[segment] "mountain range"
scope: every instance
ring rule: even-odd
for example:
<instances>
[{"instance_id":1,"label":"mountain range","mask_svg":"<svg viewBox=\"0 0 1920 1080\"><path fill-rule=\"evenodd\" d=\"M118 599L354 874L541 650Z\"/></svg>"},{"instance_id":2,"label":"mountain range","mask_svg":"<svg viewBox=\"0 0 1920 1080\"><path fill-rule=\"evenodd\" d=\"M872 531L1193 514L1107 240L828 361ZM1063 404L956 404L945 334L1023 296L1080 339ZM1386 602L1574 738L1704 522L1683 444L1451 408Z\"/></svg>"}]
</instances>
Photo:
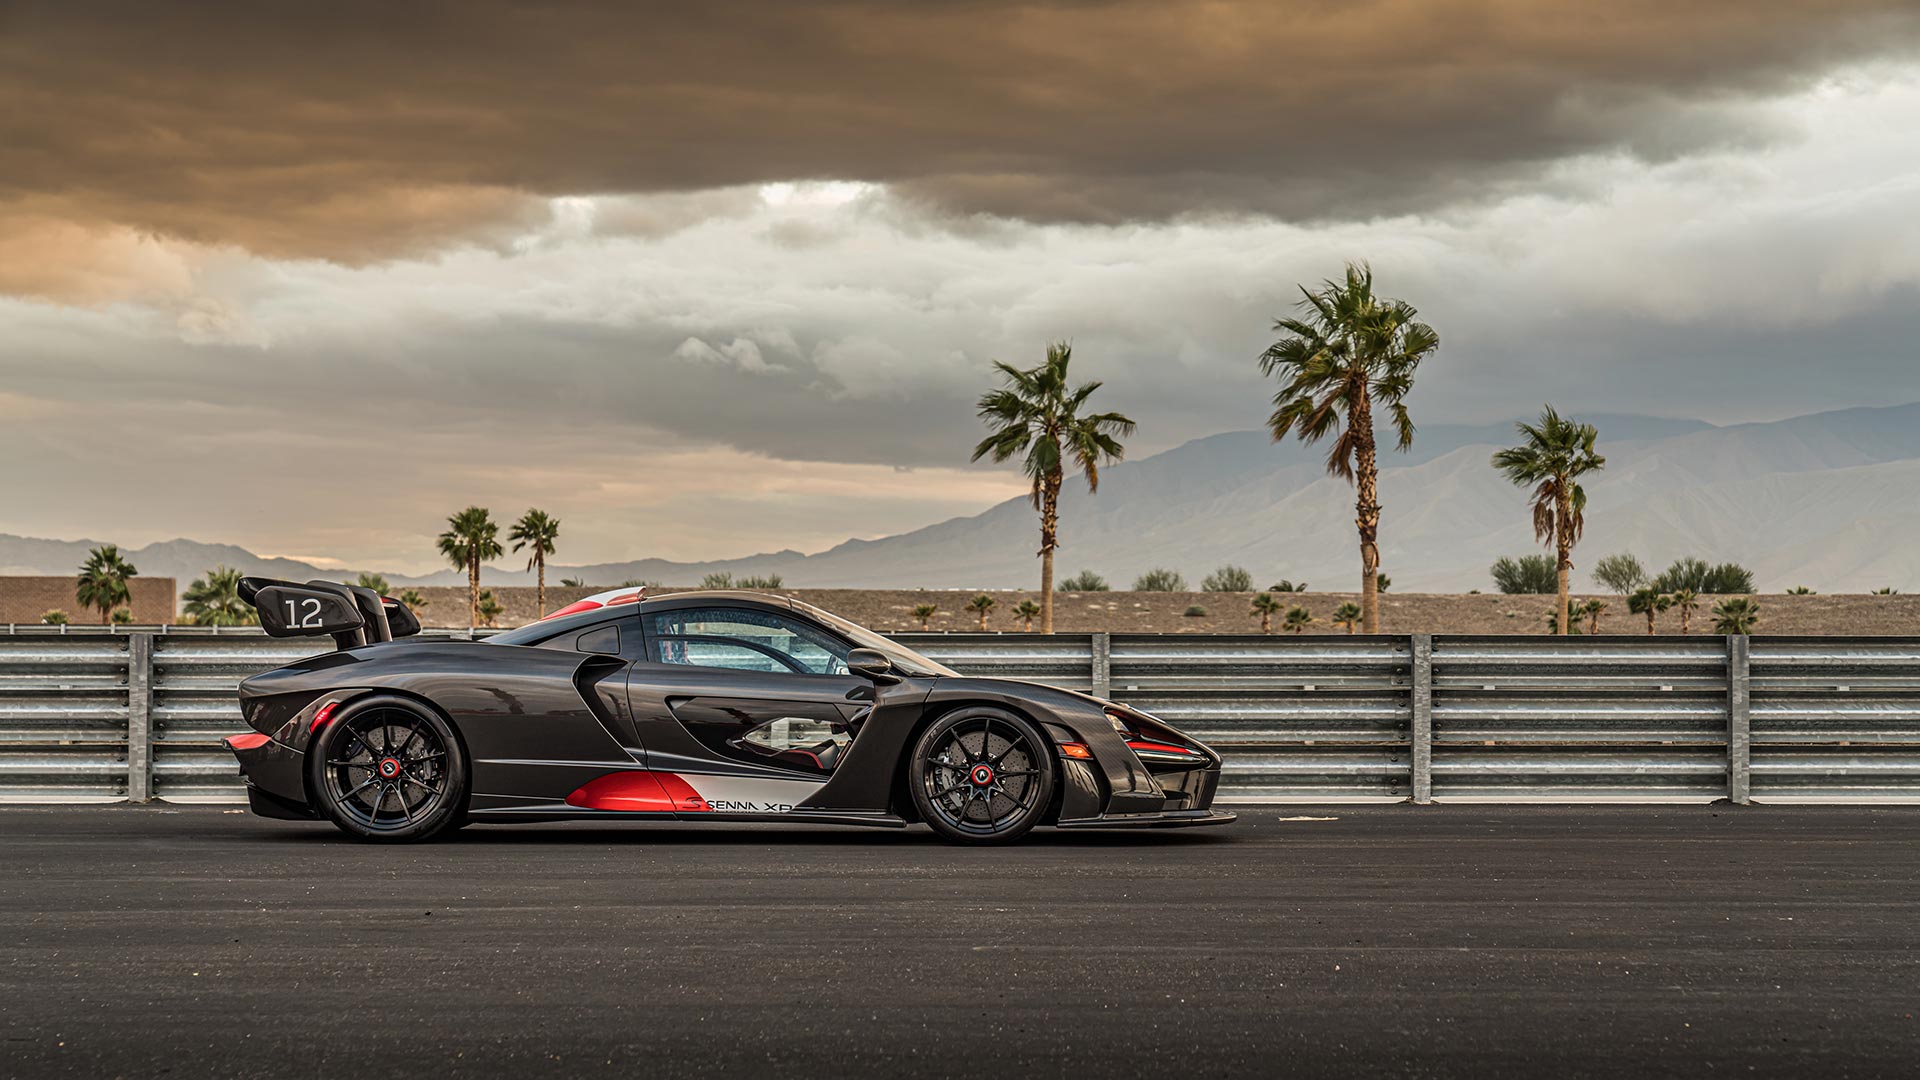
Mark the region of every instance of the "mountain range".
<instances>
[{"instance_id":1,"label":"mountain range","mask_svg":"<svg viewBox=\"0 0 1920 1080\"><path fill-rule=\"evenodd\" d=\"M1623 415L1581 416L1599 426L1607 468L1588 480L1587 532L1575 556L1583 569L1607 552L1632 551L1653 570L1682 555L1743 563L1770 592L1803 583L1824 592L1920 586L1920 547L1900 541L1920 527L1920 404L1832 411L1767 422L1717 426L1700 421ZM1358 572L1352 488L1324 473L1324 447L1272 442L1264 431L1240 431L1211 436L1104 470L1097 496L1071 482L1063 499L1059 575L1092 568L1120 588L1149 567L1175 568L1197 587L1201 576L1226 562L1246 566L1261 587L1283 578L1308 581L1318 590L1351 590ZM1494 557L1541 551L1532 537L1525 495L1489 467L1491 451L1516 440L1510 423L1423 427L1409 453L1382 453L1382 565L1398 591L1451 592L1491 588L1487 568ZM635 579L687 585L712 572L780 575L788 587L1019 588L1037 581L1037 517L1023 498L884 539L851 540L813 555L790 551L695 563L649 559L582 566L550 565L549 582L569 576L611 585ZM351 576L287 559L263 559L232 545L172 539L128 552L144 574L175 577L181 587L216 563L289 579ZM0 534L0 574L70 574L97 541L42 540ZM461 585L464 575L448 570L425 576L385 575L396 585ZM487 584L532 584L517 566L484 570Z\"/></svg>"}]
</instances>

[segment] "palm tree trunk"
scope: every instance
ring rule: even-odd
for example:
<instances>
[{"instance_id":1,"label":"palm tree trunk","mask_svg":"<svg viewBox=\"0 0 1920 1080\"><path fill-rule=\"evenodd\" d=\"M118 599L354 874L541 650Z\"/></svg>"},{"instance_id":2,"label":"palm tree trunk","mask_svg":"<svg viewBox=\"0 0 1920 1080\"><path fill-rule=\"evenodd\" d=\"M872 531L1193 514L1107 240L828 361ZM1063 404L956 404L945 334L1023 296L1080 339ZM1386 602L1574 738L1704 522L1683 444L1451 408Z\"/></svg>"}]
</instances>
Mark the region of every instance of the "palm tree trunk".
<instances>
[{"instance_id":1,"label":"palm tree trunk","mask_svg":"<svg viewBox=\"0 0 1920 1080\"><path fill-rule=\"evenodd\" d=\"M469 555L469 631L471 636L478 623L477 606L479 571L479 561L476 553Z\"/></svg>"},{"instance_id":2,"label":"palm tree trunk","mask_svg":"<svg viewBox=\"0 0 1920 1080\"><path fill-rule=\"evenodd\" d=\"M536 549L535 554L535 560L537 571L537 603L538 613L537 618L545 618L544 555Z\"/></svg>"},{"instance_id":3,"label":"palm tree trunk","mask_svg":"<svg viewBox=\"0 0 1920 1080\"><path fill-rule=\"evenodd\" d=\"M1571 516L1570 480L1563 476L1558 478L1559 494L1557 498L1555 532L1557 561L1556 569L1559 633L1564 636L1570 633L1569 593L1571 562L1571 538L1569 532L1569 523Z\"/></svg>"},{"instance_id":4,"label":"palm tree trunk","mask_svg":"<svg viewBox=\"0 0 1920 1080\"><path fill-rule=\"evenodd\" d=\"M1054 561L1058 528L1058 499L1061 487L1062 475L1058 470L1045 477L1042 486L1041 528L1041 621L1043 634L1054 634Z\"/></svg>"},{"instance_id":5,"label":"palm tree trunk","mask_svg":"<svg viewBox=\"0 0 1920 1080\"><path fill-rule=\"evenodd\" d=\"M1355 437L1356 519L1362 564L1361 598L1364 630L1370 634L1378 633L1380 624L1378 591L1379 555L1377 536L1381 510L1377 493L1377 459L1369 395L1363 382L1354 398L1349 423Z\"/></svg>"},{"instance_id":6,"label":"palm tree trunk","mask_svg":"<svg viewBox=\"0 0 1920 1080\"><path fill-rule=\"evenodd\" d=\"M1271 614L1263 611L1262 616L1262 631L1263 635L1271 633Z\"/></svg>"}]
</instances>

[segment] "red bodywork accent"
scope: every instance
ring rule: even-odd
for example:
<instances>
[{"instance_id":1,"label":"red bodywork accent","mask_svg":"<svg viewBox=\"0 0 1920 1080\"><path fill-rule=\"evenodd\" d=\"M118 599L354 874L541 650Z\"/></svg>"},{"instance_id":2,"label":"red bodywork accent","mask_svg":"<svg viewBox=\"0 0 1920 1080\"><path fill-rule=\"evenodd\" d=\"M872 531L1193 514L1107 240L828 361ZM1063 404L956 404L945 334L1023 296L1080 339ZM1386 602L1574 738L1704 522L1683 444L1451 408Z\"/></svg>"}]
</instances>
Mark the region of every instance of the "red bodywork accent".
<instances>
[{"instance_id":1,"label":"red bodywork accent","mask_svg":"<svg viewBox=\"0 0 1920 1080\"><path fill-rule=\"evenodd\" d=\"M610 606L637 603L642 599L643 591L612 598L607 601L605 605Z\"/></svg>"},{"instance_id":2,"label":"red bodywork accent","mask_svg":"<svg viewBox=\"0 0 1920 1080\"><path fill-rule=\"evenodd\" d=\"M234 751L256 750L271 741L269 735L253 732L227 737L224 742Z\"/></svg>"},{"instance_id":3,"label":"red bodywork accent","mask_svg":"<svg viewBox=\"0 0 1920 1080\"><path fill-rule=\"evenodd\" d=\"M1199 756L1197 752L1187 747L1154 742L1131 740L1125 744L1131 749L1136 750L1156 751L1194 756Z\"/></svg>"},{"instance_id":4,"label":"red bodywork accent","mask_svg":"<svg viewBox=\"0 0 1920 1080\"><path fill-rule=\"evenodd\" d=\"M695 788L683 778L671 772L653 773L674 803L674 809L684 812L707 812L711 809Z\"/></svg>"},{"instance_id":5,"label":"red bodywork accent","mask_svg":"<svg viewBox=\"0 0 1920 1080\"><path fill-rule=\"evenodd\" d=\"M597 609L604 606L596 601L586 600L581 600L549 613L538 621L546 621L564 616Z\"/></svg>"},{"instance_id":6,"label":"red bodywork accent","mask_svg":"<svg viewBox=\"0 0 1920 1080\"><path fill-rule=\"evenodd\" d=\"M339 701L330 701L323 705L316 713L310 725L309 734L315 733L327 724L338 707Z\"/></svg>"},{"instance_id":7,"label":"red bodywork accent","mask_svg":"<svg viewBox=\"0 0 1920 1080\"><path fill-rule=\"evenodd\" d=\"M675 773L640 770L627 770L598 777L572 792L565 801L568 805L581 808L614 811L646 812L705 811L709 809L703 798L682 778Z\"/></svg>"}]
</instances>

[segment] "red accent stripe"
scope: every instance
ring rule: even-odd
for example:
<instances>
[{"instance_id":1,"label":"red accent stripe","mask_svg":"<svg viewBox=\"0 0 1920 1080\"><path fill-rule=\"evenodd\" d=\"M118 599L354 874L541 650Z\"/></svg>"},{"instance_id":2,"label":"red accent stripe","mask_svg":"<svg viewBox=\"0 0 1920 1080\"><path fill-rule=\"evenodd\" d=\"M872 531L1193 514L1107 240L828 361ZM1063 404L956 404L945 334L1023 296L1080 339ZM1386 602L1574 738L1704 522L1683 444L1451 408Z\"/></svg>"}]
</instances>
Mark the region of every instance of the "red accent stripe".
<instances>
[{"instance_id":1,"label":"red accent stripe","mask_svg":"<svg viewBox=\"0 0 1920 1080\"><path fill-rule=\"evenodd\" d=\"M609 599L606 603L607 606L630 604L639 602L642 596L641 592L635 592Z\"/></svg>"},{"instance_id":2,"label":"red accent stripe","mask_svg":"<svg viewBox=\"0 0 1920 1080\"><path fill-rule=\"evenodd\" d=\"M251 732L233 736L224 740L230 749L237 751L255 750L265 745L271 741L269 735Z\"/></svg>"},{"instance_id":3,"label":"red accent stripe","mask_svg":"<svg viewBox=\"0 0 1920 1080\"><path fill-rule=\"evenodd\" d=\"M1131 749L1175 753L1194 756L1199 756L1197 752L1187 747L1161 743L1142 741L1128 741L1126 745Z\"/></svg>"},{"instance_id":4,"label":"red accent stripe","mask_svg":"<svg viewBox=\"0 0 1920 1080\"><path fill-rule=\"evenodd\" d=\"M589 600L581 600L554 611L542 617L541 622L581 612L595 610L603 606L600 602Z\"/></svg>"},{"instance_id":5,"label":"red accent stripe","mask_svg":"<svg viewBox=\"0 0 1920 1080\"><path fill-rule=\"evenodd\" d=\"M565 800L568 805L589 809L627 811L670 812L676 808L654 773L643 770L627 770L598 777L572 792Z\"/></svg>"},{"instance_id":6,"label":"red accent stripe","mask_svg":"<svg viewBox=\"0 0 1920 1080\"><path fill-rule=\"evenodd\" d=\"M310 725L309 734L315 733L329 722L339 705L338 701L330 701L323 705L316 713Z\"/></svg>"},{"instance_id":7,"label":"red accent stripe","mask_svg":"<svg viewBox=\"0 0 1920 1080\"><path fill-rule=\"evenodd\" d=\"M572 792L565 801L568 805L588 809L637 812L704 812L710 809L705 801L691 785L676 773L641 770L623 770L598 777Z\"/></svg>"}]
</instances>

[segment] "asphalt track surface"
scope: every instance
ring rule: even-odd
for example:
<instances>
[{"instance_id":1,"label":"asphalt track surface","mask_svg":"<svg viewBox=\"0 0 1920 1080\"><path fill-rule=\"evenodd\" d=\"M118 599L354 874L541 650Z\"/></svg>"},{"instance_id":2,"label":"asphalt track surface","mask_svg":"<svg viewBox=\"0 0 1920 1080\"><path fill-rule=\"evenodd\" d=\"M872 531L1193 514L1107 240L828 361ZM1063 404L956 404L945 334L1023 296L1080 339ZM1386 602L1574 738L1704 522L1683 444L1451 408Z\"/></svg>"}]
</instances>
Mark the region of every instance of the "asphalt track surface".
<instances>
[{"instance_id":1,"label":"asphalt track surface","mask_svg":"<svg viewBox=\"0 0 1920 1080\"><path fill-rule=\"evenodd\" d=\"M1247 1076L1732 1075L1914 1076L1920 1058L1920 808L1458 807L1258 810L1224 829L1142 834L1039 833L1014 849L952 848L925 832L782 827L537 825L471 828L447 843L398 848L351 843L331 830L203 808L0 809L0 1076L346 1077L501 1076Z\"/></svg>"}]
</instances>

